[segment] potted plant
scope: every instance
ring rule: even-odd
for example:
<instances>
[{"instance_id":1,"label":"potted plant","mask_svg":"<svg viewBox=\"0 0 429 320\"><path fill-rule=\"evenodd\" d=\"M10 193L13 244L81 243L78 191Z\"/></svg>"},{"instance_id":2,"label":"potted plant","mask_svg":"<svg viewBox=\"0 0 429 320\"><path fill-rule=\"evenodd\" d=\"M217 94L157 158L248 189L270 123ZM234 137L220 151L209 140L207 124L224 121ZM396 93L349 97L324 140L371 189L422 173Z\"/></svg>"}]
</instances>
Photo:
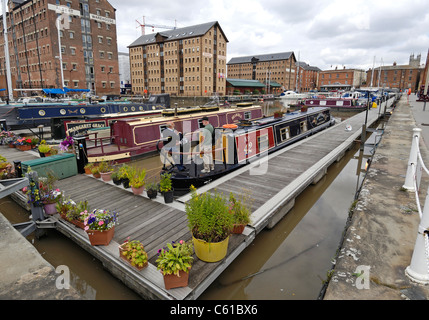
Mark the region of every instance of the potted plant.
<instances>
[{"instance_id":1,"label":"potted plant","mask_svg":"<svg viewBox=\"0 0 429 320\"><path fill-rule=\"evenodd\" d=\"M146 185L146 190L147 194L150 199L155 199L157 197L158 187L157 183L153 182L151 182Z\"/></svg>"},{"instance_id":2,"label":"potted plant","mask_svg":"<svg viewBox=\"0 0 429 320\"><path fill-rule=\"evenodd\" d=\"M6 161L8 160L0 155L0 180L7 179L12 177L12 165L8 162Z\"/></svg>"},{"instance_id":3,"label":"potted plant","mask_svg":"<svg viewBox=\"0 0 429 320\"><path fill-rule=\"evenodd\" d=\"M113 237L114 235L114 228L118 218L118 214L114 211L105 210L101 209L94 209L91 213L86 216L84 222L84 229L88 235L91 245L108 245Z\"/></svg>"},{"instance_id":4,"label":"potted plant","mask_svg":"<svg viewBox=\"0 0 429 320\"><path fill-rule=\"evenodd\" d=\"M56 203L61 200L62 196L62 192L57 188L55 187L55 183L58 179L56 175L52 172L48 172L46 177L39 177L39 192L40 198L43 204L44 208L46 214L51 215L57 213L56 207Z\"/></svg>"},{"instance_id":5,"label":"potted plant","mask_svg":"<svg viewBox=\"0 0 429 320\"><path fill-rule=\"evenodd\" d=\"M51 155L51 152L50 154L52 147L50 145L46 144L46 141L44 140L42 140L40 145L38 146L38 150L41 157L47 157Z\"/></svg>"},{"instance_id":6,"label":"potted plant","mask_svg":"<svg viewBox=\"0 0 429 320\"><path fill-rule=\"evenodd\" d=\"M114 171L111 176L111 178L114 184L116 185L120 185L122 182L121 180L119 171Z\"/></svg>"},{"instance_id":7,"label":"potted plant","mask_svg":"<svg viewBox=\"0 0 429 320\"><path fill-rule=\"evenodd\" d=\"M92 163L88 163L84 166L85 174L91 175L92 174L91 170L94 166L94 164Z\"/></svg>"},{"instance_id":8,"label":"potted plant","mask_svg":"<svg viewBox=\"0 0 429 320\"><path fill-rule=\"evenodd\" d=\"M100 174L98 166L94 166L91 168L91 172L94 177L98 179L99 178L101 177L101 174Z\"/></svg>"},{"instance_id":9,"label":"potted plant","mask_svg":"<svg viewBox=\"0 0 429 320\"><path fill-rule=\"evenodd\" d=\"M24 151L26 151L31 150L32 146L32 140L33 139L24 137L16 140L16 146L19 150Z\"/></svg>"},{"instance_id":10,"label":"potted plant","mask_svg":"<svg viewBox=\"0 0 429 320\"><path fill-rule=\"evenodd\" d=\"M66 136L66 138L60 143L59 148L62 152L66 152L68 153L73 152L74 138L70 136Z\"/></svg>"},{"instance_id":11,"label":"potted plant","mask_svg":"<svg viewBox=\"0 0 429 320\"><path fill-rule=\"evenodd\" d=\"M136 240L129 241L128 238L124 243L119 246L119 253L121 258L132 266L140 270L141 270L148 266L148 256L145 250L143 245L140 241Z\"/></svg>"},{"instance_id":12,"label":"potted plant","mask_svg":"<svg viewBox=\"0 0 429 320\"><path fill-rule=\"evenodd\" d=\"M165 173L164 172L161 176L161 179L159 184L160 186L160 192L163 194L165 203L172 203L174 198L173 199L174 191L172 185L171 178L171 174Z\"/></svg>"},{"instance_id":13,"label":"potted plant","mask_svg":"<svg viewBox=\"0 0 429 320\"><path fill-rule=\"evenodd\" d=\"M214 262L222 260L226 256L230 234L233 226L233 216L229 213L228 201L222 195L215 192L214 194L208 193L197 194L196 190L192 185L191 190L191 199L186 203L185 208L188 220L188 226L192 234L195 251L198 258L207 262Z\"/></svg>"},{"instance_id":14,"label":"potted plant","mask_svg":"<svg viewBox=\"0 0 429 320\"><path fill-rule=\"evenodd\" d=\"M185 287L188 285L189 274L193 260L193 248L192 243L181 240L177 242L168 243L166 248L158 249L158 256L156 261L158 270L160 270L164 277L165 288L168 290L172 288Z\"/></svg>"},{"instance_id":15,"label":"potted plant","mask_svg":"<svg viewBox=\"0 0 429 320\"><path fill-rule=\"evenodd\" d=\"M81 201L77 203L73 203L67 211L66 215L66 219L72 223L80 228L84 229L84 223L85 219L88 214L89 210L88 202L86 199L85 201Z\"/></svg>"},{"instance_id":16,"label":"potted plant","mask_svg":"<svg viewBox=\"0 0 429 320\"><path fill-rule=\"evenodd\" d=\"M119 168L119 176L122 181L123 187L125 188L129 188L129 176L130 166L129 166L125 164Z\"/></svg>"},{"instance_id":17,"label":"potted plant","mask_svg":"<svg viewBox=\"0 0 429 320\"><path fill-rule=\"evenodd\" d=\"M99 170L102 180L107 182L111 180L111 176L113 172L113 166L109 163L106 161L102 161L99 165Z\"/></svg>"},{"instance_id":18,"label":"potted plant","mask_svg":"<svg viewBox=\"0 0 429 320\"><path fill-rule=\"evenodd\" d=\"M132 167L129 172L129 183L134 194L137 195L142 194L144 190L145 184L146 169L143 169Z\"/></svg>"},{"instance_id":19,"label":"potted plant","mask_svg":"<svg viewBox=\"0 0 429 320\"><path fill-rule=\"evenodd\" d=\"M67 215L69 211L73 210L73 209L76 204L74 201L69 198L65 199L64 196L61 200L56 203L56 209L57 211L63 219L68 220Z\"/></svg>"},{"instance_id":20,"label":"potted plant","mask_svg":"<svg viewBox=\"0 0 429 320\"><path fill-rule=\"evenodd\" d=\"M242 194L237 197L231 191L229 198L229 210L233 217L233 225L232 234L241 234L248 223L250 223L250 210L249 208L253 198L248 194Z\"/></svg>"}]
</instances>

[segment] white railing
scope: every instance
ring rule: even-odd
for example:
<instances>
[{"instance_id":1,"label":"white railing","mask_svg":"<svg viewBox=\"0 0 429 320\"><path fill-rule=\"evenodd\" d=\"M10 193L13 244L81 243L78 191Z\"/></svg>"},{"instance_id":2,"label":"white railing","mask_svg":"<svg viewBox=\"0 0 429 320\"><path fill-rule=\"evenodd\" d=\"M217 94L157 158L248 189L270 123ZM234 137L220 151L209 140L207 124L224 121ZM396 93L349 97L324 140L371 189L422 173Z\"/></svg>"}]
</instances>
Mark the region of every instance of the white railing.
<instances>
[{"instance_id":1,"label":"white railing","mask_svg":"<svg viewBox=\"0 0 429 320\"><path fill-rule=\"evenodd\" d=\"M418 228L418 232L410 265L405 270L406 275L413 281L424 284L429 284L429 200L429 188L428 188L423 210L422 212L418 194L421 177L422 168L429 176L429 171L425 165L421 155L419 146L421 130L422 129L416 128L413 131L413 136L405 183L402 188L415 193L416 202L420 218L420 223Z\"/></svg>"}]
</instances>

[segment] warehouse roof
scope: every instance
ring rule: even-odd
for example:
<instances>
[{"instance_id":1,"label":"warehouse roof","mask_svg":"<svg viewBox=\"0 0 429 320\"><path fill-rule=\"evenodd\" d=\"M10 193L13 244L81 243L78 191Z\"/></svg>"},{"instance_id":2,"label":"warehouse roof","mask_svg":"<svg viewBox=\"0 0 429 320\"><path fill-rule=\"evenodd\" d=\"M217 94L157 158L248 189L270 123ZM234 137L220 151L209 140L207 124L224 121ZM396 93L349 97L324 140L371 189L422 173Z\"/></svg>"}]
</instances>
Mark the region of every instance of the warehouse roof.
<instances>
[{"instance_id":1,"label":"warehouse roof","mask_svg":"<svg viewBox=\"0 0 429 320\"><path fill-rule=\"evenodd\" d=\"M256 55L246 56L233 58L226 64L234 64L251 63L253 59L257 59L259 63L260 62L272 61L281 60L286 60L290 58L292 55L296 62L296 59L294 53L295 52L285 52L281 53L267 54L260 55Z\"/></svg>"},{"instance_id":2,"label":"warehouse roof","mask_svg":"<svg viewBox=\"0 0 429 320\"><path fill-rule=\"evenodd\" d=\"M133 47L151 44L156 43L156 37L160 34L165 40L163 41L173 41L188 38L192 38L198 36L202 36L206 34L213 26L217 25L228 43L228 40L220 27L219 22L215 21L211 22L192 26L170 30L160 32L147 35L143 35L136 40L131 44L127 47Z\"/></svg>"}]
</instances>

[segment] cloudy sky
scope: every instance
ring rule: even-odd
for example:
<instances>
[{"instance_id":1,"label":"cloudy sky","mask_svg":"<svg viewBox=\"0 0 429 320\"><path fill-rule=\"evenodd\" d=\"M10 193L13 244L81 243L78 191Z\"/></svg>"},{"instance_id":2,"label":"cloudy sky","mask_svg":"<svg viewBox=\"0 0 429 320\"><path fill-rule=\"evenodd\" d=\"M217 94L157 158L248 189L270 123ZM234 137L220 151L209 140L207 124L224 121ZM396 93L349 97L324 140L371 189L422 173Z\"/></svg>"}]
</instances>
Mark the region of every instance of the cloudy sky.
<instances>
[{"instance_id":1,"label":"cloudy sky","mask_svg":"<svg viewBox=\"0 0 429 320\"><path fill-rule=\"evenodd\" d=\"M229 41L227 51L227 60L239 56L294 51L297 59L325 70L333 67L362 68L366 70L372 67L375 59L375 65L408 64L410 54L422 55L421 63L425 63L429 47L429 4L427 0L346 0L204 0L175 1L171 0L156 1L138 0L109 0L116 9L118 40L119 51L128 52L127 46L142 34L137 21L142 22L144 16L147 24L183 27L217 20ZM152 28L146 28L146 34L152 33ZM164 30L155 28L155 32Z\"/></svg>"}]
</instances>

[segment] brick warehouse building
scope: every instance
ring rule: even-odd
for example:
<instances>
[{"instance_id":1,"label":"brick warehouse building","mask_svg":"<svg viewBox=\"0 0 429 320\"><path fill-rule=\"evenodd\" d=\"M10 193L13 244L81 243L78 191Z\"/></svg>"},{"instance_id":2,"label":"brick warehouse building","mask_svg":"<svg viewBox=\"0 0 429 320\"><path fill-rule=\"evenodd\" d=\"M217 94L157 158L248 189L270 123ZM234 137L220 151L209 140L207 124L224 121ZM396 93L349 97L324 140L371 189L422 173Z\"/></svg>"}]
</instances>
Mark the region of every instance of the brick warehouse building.
<instances>
[{"instance_id":1,"label":"brick warehouse building","mask_svg":"<svg viewBox=\"0 0 429 320\"><path fill-rule=\"evenodd\" d=\"M333 70L324 70L319 73L319 82L318 86L321 91L340 90L349 90L353 88L360 88L362 84L364 84L366 79L366 75L364 70L356 69L346 69L344 66L343 69L338 69L337 67Z\"/></svg>"},{"instance_id":2,"label":"brick warehouse building","mask_svg":"<svg viewBox=\"0 0 429 320\"><path fill-rule=\"evenodd\" d=\"M232 58L228 63L228 78L237 79L258 80L264 83L271 81L277 82L282 86L284 90L295 90L296 84L296 59L293 52L286 52L282 53L268 54Z\"/></svg>"},{"instance_id":3,"label":"brick warehouse building","mask_svg":"<svg viewBox=\"0 0 429 320\"><path fill-rule=\"evenodd\" d=\"M367 72L367 83L369 87L371 84L375 87L384 87L395 88L399 89L403 91L411 88L412 92L418 90L421 76L423 69L420 65L421 59L421 55L418 55L416 58L413 53L410 57L408 65L399 65L395 62L390 66L382 66L374 69L374 74L370 68Z\"/></svg>"},{"instance_id":4,"label":"brick warehouse building","mask_svg":"<svg viewBox=\"0 0 429 320\"><path fill-rule=\"evenodd\" d=\"M62 74L65 87L72 89L89 89L97 95L114 94L119 94L120 89L115 15L115 10L107 0L9 0L7 18L11 72L13 80L12 87L16 89L34 89L40 95L40 89L49 88L62 88ZM5 76L4 36L2 29L0 37L0 76ZM60 63L58 32L56 20L60 16L65 19L60 22L60 38L62 55L62 67Z\"/></svg>"},{"instance_id":5,"label":"brick warehouse building","mask_svg":"<svg viewBox=\"0 0 429 320\"><path fill-rule=\"evenodd\" d=\"M226 84L226 60L228 40L217 21L182 28L169 30L147 35L143 35L129 45L130 64L132 89L133 93L147 95L161 93L166 93L177 96L209 96L215 93L225 96Z\"/></svg>"}]
</instances>

